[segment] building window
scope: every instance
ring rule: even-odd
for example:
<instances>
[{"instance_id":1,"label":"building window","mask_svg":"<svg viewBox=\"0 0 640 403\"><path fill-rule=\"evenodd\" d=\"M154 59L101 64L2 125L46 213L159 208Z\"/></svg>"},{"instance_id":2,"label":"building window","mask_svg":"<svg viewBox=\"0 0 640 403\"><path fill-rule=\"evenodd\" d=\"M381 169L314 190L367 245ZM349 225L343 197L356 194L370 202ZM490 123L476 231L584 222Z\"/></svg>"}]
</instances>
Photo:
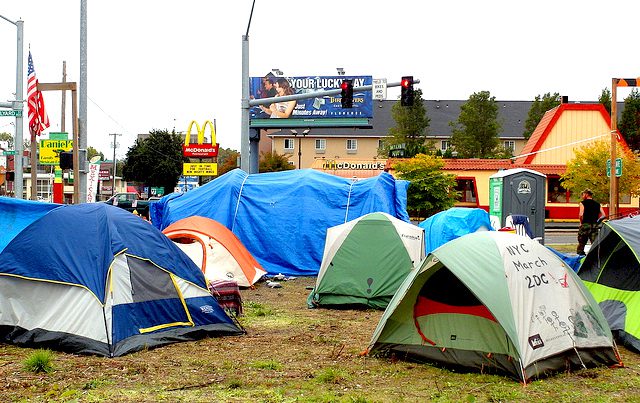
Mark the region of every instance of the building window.
<instances>
[{"instance_id":1,"label":"building window","mask_svg":"<svg viewBox=\"0 0 640 403\"><path fill-rule=\"evenodd\" d=\"M515 150L515 141L511 140L507 140L505 141L504 142L504 146L505 150L508 150L513 154Z\"/></svg>"},{"instance_id":2,"label":"building window","mask_svg":"<svg viewBox=\"0 0 640 403\"><path fill-rule=\"evenodd\" d=\"M316 152L324 152L326 149L326 139L315 139L315 148Z\"/></svg>"},{"instance_id":3,"label":"building window","mask_svg":"<svg viewBox=\"0 0 640 403\"><path fill-rule=\"evenodd\" d=\"M50 197L52 194L52 186L50 181L47 177L47 179L37 179L36 185L37 187L37 195L38 199L43 201L52 202Z\"/></svg>"},{"instance_id":4,"label":"building window","mask_svg":"<svg viewBox=\"0 0 640 403\"><path fill-rule=\"evenodd\" d=\"M451 144L449 140L442 140L441 143L441 151L445 151L451 147Z\"/></svg>"},{"instance_id":5,"label":"building window","mask_svg":"<svg viewBox=\"0 0 640 403\"><path fill-rule=\"evenodd\" d=\"M382 148L384 144L382 139L378 139L378 149L382 149Z\"/></svg>"},{"instance_id":6,"label":"building window","mask_svg":"<svg viewBox=\"0 0 640 403\"><path fill-rule=\"evenodd\" d=\"M561 181L559 177L555 177L547 176L547 202L552 203L572 203L577 200L571 200L570 193L561 185Z\"/></svg>"},{"instance_id":7,"label":"building window","mask_svg":"<svg viewBox=\"0 0 640 403\"><path fill-rule=\"evenodd\" d=\"M348 153L353 153L357 151L357 140L355 139L347 139L346 142L346 149Z\"/></svg>"},{"instance_id":8,"label":"building window","mask_svg":"<svg viewBox=\"0 0 640 403\"><path fill-rule=\"evenodd\" d=\"M477 197L476 192L475 179L457 178L456 181L456 185L455 189L459 194L458 202L462 205L467 204L472 204L477 205Z\"/></svg>"},{"instance_id":9,"label":"building window","mask_svg":"<svg viewBox=\"0 0 640 403\"><path fill-rule=\"evenodd\" d=\"M293 150L294 148L294 139L293 139L288 138L284 139L284 150Z\"/></svg>"}]
</instances>

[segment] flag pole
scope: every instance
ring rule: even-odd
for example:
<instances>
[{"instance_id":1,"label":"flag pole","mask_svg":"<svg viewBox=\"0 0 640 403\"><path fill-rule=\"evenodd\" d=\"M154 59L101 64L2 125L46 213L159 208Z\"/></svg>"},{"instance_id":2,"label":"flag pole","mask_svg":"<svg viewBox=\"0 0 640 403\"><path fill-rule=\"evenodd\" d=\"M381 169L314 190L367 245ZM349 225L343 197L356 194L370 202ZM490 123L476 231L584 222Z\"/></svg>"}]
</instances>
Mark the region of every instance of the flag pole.
<instances>
[{"instance_id":1,"label":"flag pole","mask_svg":"<svg viewBox=\"0 0 640 403\"><path fill-rule=\"evenodd\" d=\"M34 131L30 129L30 142L31 140L30 148L31 175L30 173L31 180L31 200L37 200L37 164L38 160L37 155L37 140L36 135Z\"/></svg>"}]
</instances>

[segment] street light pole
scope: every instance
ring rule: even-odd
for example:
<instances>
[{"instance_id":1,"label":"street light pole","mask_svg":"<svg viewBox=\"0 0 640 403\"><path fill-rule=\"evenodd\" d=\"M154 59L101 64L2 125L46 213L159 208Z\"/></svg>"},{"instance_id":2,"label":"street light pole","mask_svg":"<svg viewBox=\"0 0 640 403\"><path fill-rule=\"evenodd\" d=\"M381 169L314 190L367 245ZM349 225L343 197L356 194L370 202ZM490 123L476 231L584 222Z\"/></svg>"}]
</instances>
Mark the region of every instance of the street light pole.
<instances>
[{"instance_id":1,"label":"street light pole","mask_svg":"<svg viewBox=\"0 0 640 403\"><path fill-rule=\"evenodd\" d=\"M249 119L250 117L249 96L249 30L252 16L255 5L255 0L254 0L252 6L246 33L242 38L242 86L241 109L241 145L240 149L241 159L240 168L250 174L250 163L251 159L250 152Z\"/></svg>"},{"instance_id":2,"label":"street light pole","mask_svg":"<svg viewBox=\"0 0 640 403\"><path fill-rule=\"evenodd\" d=\"M1 15L0 14L1 18L16 26L17 30L17 50L16 73L16 88L15 99L10 106L15 112L15 135L14 148L15 152L14 161L14 170L15 174L14 181L14 198L23 199L23 106L23 78L24 74L23 61L24 24L23 20L13 21Z\"/></svg>"},{"instance_id":3,"label":"street light pole","mask_svg":"<svg viewBox=\"0 0 640 403\"><path fill-rule=\"evenodd\" d=\"M302 145L302 140L310 131L310 129L306 129L304 130L303 130L301 139L298 142L298 146L297 144L298 150L298 162L297 169L301 169L301 165ZM297 139L298 132L294 129L291 129L291 133L294 135L294 139Z\"/></svg>"},{"instance_id":4,"label":"street light pole","mask_svg":"<svg viewBox=\"0 0 640 403\"><path fill-rule=\"evenodd\" d=\"M87 199L87 163L86 152L88 144L87 133L87 60L87 0L81 0L80 9L80 65L79 100L78 127L78 145L74 144L74 149L78 150L78 159L79 167L78 169L79 197L75 202L76 204L85 203Z\"/></svg>"}]
</instances>

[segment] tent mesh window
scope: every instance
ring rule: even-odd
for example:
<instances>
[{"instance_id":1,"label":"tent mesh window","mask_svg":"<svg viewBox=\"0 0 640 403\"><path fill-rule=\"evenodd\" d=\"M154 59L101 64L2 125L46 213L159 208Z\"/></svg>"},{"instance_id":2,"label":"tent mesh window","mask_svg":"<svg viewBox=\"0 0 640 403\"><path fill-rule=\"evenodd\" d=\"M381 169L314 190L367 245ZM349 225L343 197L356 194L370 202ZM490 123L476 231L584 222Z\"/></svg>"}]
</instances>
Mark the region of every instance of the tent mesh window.
<instances>
[{"instance_id":1,"label":"tent mesh window","mask_svg":"<svg viewBox=\"0 0 640 403\"><path fill-rule=\"evenodd\" d=\"M179 298L177 291L170 277L169 273L159 269L150 262L127 256L127 260L130 270L130 276L133 302L138 302L151 301L169 298Z\"/></svg>"},{"instance_id":2,"label":"tent mesh window","mask_svg":"<svg viewBox=\"0 0 640 403\"><path fill-rule=\"evenodd\" d=\"M631 249L617 234L610 232L608 236L604 237L598 245L598 249L591 252L580 269L580 275L583 280L600 284L617 289L631 291L636 291L640 289L640 265L635 255ZM620 277L620 273L626 274Z\"/></svg>"}]
</instances>

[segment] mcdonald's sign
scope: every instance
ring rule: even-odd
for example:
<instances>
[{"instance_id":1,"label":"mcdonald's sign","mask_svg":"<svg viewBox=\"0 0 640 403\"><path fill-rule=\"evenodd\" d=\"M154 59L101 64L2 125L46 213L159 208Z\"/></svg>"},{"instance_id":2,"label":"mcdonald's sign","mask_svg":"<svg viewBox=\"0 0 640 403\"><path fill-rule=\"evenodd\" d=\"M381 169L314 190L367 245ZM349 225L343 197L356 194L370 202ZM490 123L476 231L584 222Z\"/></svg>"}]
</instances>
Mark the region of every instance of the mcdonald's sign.
<instances>
[{"instance_id":1,"label":"mcdonald's sign","mask_svg":"<svg viewBox=\"0 0 640 403\"><path fill-rule=\"evenodd\" d=\"M190 122L187 130L183 147L183 156L187 157L202 158L208 158L217 157L219 146L216 142L216 136L215 129L211 121L206 120L201 128L195 120ZM197 145L190 145L191 132L194 124L198 134L197 141ZM211 131L211 143L204 143L204 136L207 126L209 126Z\"/></svg>"}]
</instances>

